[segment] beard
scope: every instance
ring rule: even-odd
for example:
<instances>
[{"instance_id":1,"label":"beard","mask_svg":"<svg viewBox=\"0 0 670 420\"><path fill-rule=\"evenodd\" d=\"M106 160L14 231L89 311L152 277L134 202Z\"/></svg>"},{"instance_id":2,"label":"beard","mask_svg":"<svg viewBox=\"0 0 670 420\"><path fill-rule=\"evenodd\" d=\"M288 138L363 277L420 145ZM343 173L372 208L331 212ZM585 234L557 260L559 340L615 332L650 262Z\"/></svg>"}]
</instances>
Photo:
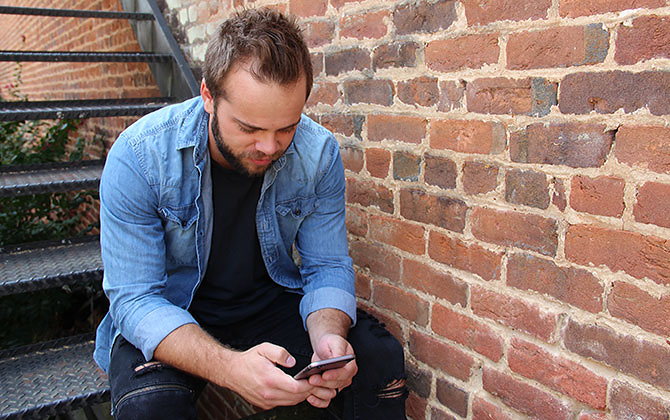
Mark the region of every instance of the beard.
<instances>
[{"instance_id":1,"label":"beard","mask_svg":"<svg viewBox=\"0 0 670 420\"><path fill-rule=\"evenodd\" d=\"M251 177L260 177L264 175L266 171L270 168L271 164L264 167L256 168L250 167L244 164L243 159L246 158L257 160L271 158L273 162L283 155L283 151L271 156L269 156L261 152L236 154L223 139L219 127L217 115L218 115L216 103L213 114L210 118L212 119L212 130L215 143L218 150L229 165L238 173Z\"/></svg>"}]
</instances>

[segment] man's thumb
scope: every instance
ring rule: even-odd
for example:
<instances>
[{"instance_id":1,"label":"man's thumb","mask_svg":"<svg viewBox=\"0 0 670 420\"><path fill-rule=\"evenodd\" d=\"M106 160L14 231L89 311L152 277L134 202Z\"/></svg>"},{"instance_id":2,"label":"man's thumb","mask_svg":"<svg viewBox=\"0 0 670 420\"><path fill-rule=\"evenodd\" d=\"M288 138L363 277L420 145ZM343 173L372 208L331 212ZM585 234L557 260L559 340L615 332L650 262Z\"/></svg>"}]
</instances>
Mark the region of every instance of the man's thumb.
<instances>
[{"instance_id":1,"label":"man's thumb","mask_svg":"<svg viewBox=\"0 0 670 420\"><path fill-rule=\"evenodd\" d=\"M289 352L285 349L279 346L274 345L267 343L269 344L264 345L259 349L261 354L269 360L276 364L289 368L294 366L296 362L295 358L291 356Z\"/></svg>"}]
</instances>

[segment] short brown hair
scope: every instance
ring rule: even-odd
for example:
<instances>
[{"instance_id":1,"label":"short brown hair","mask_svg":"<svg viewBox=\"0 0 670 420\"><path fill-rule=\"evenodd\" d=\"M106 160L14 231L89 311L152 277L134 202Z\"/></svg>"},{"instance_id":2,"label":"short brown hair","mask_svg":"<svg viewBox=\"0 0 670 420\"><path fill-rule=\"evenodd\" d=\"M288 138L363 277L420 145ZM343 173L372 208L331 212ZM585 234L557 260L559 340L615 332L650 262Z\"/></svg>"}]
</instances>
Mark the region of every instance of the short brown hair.
<instances>
[{"instance_id":1,"label":"short brown hair","mask_svg":"<svg viewBox=\"0 0 670 420\"><path fill-rule=\"evenodd\" d=\"M268 8L248 9L239 11L220 25L215 35L209 42L206 53L204 67L204 80L214 98L225 95L223 88L224 79L235 63L247 60L252 64L250 71L256 79L265 82L274 82L282 85L297 82L303 74L306 79L308 98L313 82L313 73L310 54L295 19Z\"/></svg>"}]
</instances>

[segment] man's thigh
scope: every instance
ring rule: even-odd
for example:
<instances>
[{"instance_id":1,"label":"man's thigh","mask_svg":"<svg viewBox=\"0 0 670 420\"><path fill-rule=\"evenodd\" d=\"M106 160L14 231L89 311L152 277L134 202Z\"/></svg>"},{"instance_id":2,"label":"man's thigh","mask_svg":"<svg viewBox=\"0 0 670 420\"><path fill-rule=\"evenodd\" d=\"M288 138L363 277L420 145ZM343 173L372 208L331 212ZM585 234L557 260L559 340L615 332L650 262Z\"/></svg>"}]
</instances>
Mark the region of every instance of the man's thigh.
<instances>
[{"instance_id":1,"label":"man's thigh","mask_svg":"<svg viewBox=\"0 0 670 420\"><path fill-rule=\"evenodd\" d=\"M147 362L141 352L121 336L116 339L112 352L109 371L112 405L112 411L116 419L164 419L169 418L196 419L195 403L199 394L205 385L204 381L168 365L154 360Z\"/></svg>"}]
</instances>

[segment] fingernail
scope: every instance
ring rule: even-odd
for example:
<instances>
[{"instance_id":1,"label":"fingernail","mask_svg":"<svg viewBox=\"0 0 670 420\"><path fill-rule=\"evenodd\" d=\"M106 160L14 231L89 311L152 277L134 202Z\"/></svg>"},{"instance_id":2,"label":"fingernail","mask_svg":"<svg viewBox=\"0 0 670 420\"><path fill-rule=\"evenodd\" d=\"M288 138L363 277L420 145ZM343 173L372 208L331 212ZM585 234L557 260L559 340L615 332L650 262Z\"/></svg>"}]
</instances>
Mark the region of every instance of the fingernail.
<instances>
[{"instance_id":1,"label":"fingernail","mask_svg":"<svg viewBox=\"0 0 670 420\"><path fill-rule=\"evenodd\" d=\"M289 365L294 365L296 363L295 359L291 356L290 356L286 359L286 363Z\"/></svg>"}]
</instances>

